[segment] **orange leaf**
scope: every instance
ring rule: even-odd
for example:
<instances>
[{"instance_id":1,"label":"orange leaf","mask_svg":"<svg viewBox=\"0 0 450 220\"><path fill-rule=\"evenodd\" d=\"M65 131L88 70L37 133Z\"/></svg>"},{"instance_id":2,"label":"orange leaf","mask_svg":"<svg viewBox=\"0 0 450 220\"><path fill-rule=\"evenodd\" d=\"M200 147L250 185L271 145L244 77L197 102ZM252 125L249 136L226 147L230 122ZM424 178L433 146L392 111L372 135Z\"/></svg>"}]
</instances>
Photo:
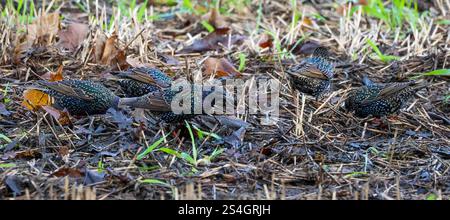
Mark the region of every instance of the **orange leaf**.
<instances>
[{"instance_id":1,"label":"orange leaf","mask_svg":"<svg viewBox=\"0 0 450 220\"><path fill-rule=\"evenodd\" d=\"M42 78L46 79L50 81L59 81L63 80L63 65L61 65L57 68L59 69L55 72L50 72L43 75L42 74Z\"/></svg>"},{"instance_id":2,"label":"orange leaf","mask_svg":"<svg viewBox=\"0 0 450 220\"><path fill-rule=\"evenodd\" d=\"M269 34L265 33L265 35L264 33L258 43L259 47L264 48L269 48L267 47L271 48L273 45L273 40L271 36Z\"/></svg>"},{"instance_id":3,"label":"orange leaf","mask_svg":"<svg viewBox=\"0 0 450 220\"><path fill-rule=\"evenodd\" d=\"M25 90L23 94L24 99L22 103L22 107L23 106L30 110L35 111L41 107L47 105L51 105L52 101L51 97L47 94L39 90L33 89L29 89L31 90Z\"/></svg>"},{"instance_id":4,"label":"orange leaf","mask_svg":"<svg viewBox=\"0 0 450 220\"><path fill-rule=\"evenodd\" d=\"M49 106L42 106L42 110L43 109L61 123L61 125L66 125L71 124L70 118L68 112L66 111L61 111L53 107Z\"/></svg>"},{"instance_id":5,"label":"orange leaf","mask_svg":"<svg viewBox=\"0 0 450 220\"><path fill-rule=\"evenodd\" d=\"M231 76L240 77L242 74L238 71L236 69L227 59L223 58L219 59L209 57L211 58L207 58L204 62L205 75L209 76L215 74L215 77Z\"/></svg>"},{"instance_id":6,"label":"orange leaf","mask_svg":"<svg viewBox=\"0 0 450 220\"><path fill-rule=\"evenodd\" d=\"M313 23L311 19L307 17L304 17L302 20L302 24L308 26L312 26Z\"/></svg>"}]
</instances>

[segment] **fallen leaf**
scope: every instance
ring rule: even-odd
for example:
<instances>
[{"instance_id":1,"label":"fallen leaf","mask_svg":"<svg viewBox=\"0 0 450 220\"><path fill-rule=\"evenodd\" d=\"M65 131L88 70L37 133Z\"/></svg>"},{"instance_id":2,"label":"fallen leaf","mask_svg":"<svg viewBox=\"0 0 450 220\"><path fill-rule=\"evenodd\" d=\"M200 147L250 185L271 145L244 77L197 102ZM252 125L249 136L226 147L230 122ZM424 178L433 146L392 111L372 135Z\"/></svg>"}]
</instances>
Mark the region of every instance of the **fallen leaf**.
<instances>
[{"instance_id":1,"label":"fallen leaf","mask_svg":"<svg viewBox=\"0 0 450 220\"><path fill-rule=\"evenodd\" d=\"M35 148L37 149L31 149L22 151L14 152L14 158L17 159L30 159L41 158L42 156L41 152L39 148Z\"/></svg>"},{"instance_id":2,"label":"fallen leaf","mask_svg":"<svg viewBox=\"0 0 450 220\"><path fill-rule=\"evenodd\" d=\"M62 49L64 49L68 51L68 52L72 52L76 50L86 37L89 31L89 27L87 24L79 23L72 23L68 25L68 26L65 30L61 30L58 34L59 38L58 46Z\"/></svg>"},{"instance_id":3,"label":"fallen leaf","mask_svg":"<svg viewBox=\"0 0 450 220\"><path fill-rule=\"evenodd\" d=\"M11 115L11 111L10 113L6 108L5 104L1 103L0 104L0 115L8 116Z\"/></svg>"},{"instance_id":4,"label":"fallen leaf","mask_svg":"<svg viewBox=\"0 0 450 220\"><path fill-rule=\"evenodd\" d=\"M61 125L67 125L72 124L70 119L69 114L67 111L61 111L53 107L49 106L42 106L42 110L43 109L48 113L54 117L55 119L59 121Z\"/></svg>"},{"instance_id":5,"label":"fallen leaf","mask_svg":"<svg viewBox=\"0 0 450 220\"><path fill-rule=\"evenodd\" d=\"M42 74L42 78L47 80L50 81L59 81L63 80L63 65L61 65L57 68L59 69L55 72L50 72L43 75Z\"/></svg>"},{"instance_id":6,"label":"fallen leaf","mask_svg":"<svg viewBox=\"0 0 450 220\"><path fill-rule=\"evenodd\" d=\"M28 89L30 90L25 90L23 93L24 101L23 99L22 106L23 106L30 110L35 111L43 106L50 105L52 104L52 100L50 96L47 94L39 90L33 89Z\"/></svg>"},{"instance_id":7,"label":"fallen leaf","mask_svg":"<svg viewBox=\"0 0 450 220\"><path fill-rule=\"evenodd\" d=\"M118 35L114 32L110 38L106 38L102 32L97 32L96 39L96 44L94 50L94 58L96 62L105 65L109 65L115 69L117 68L122 69L126 69L130 67L130 65L127 61L127 59L125 51L118 48Z\"/></svg>"},{"instance_id":8,"label":"fallen leaf","mask_svg":"<svg viewBox=\"0 0 450 220\"><path fill-rule=\"evenodd\" d=\"M70 153L70 149L66 146L61 146L60 148L59 146L58 152L61 157L63 157L69 154Z\"/></svg>"},{"instance_id":9,"label":"fallen leaf","mask_svg":"<svg viewBox=\"0 0 450 220\"><path fill-rule=\"evenodd\" d=\"M236 148L242 145L242 144L246 130L244 127L241 127L241 128L235 131L230 135L223 138L225 142L229 144L235 148Z\"/></svg>"},{"instance_id":10,"label":"fallen leaf","mask_svg":"<svg viewBox=\"0 0 450 220\"><path fill-rule=\"evenodd\" d=\"M23 183L22 179L14 175L8 175L5 180L5 185L13 192L14 196L18 196L22 194L23 192Z\"/></svg>"},{"instance_id":11,"label":"fallen leaf","mask_svg":"<svg viewBox=\"0 0 450 220\"><path fill-rule=\"evenodd\" d=\"M102 55L100 61L101 64L110 64L110 63L115 56L117 55L118 51L118 50L116 47L116 43L118 39L118 36L114 33L111 37L107 38L106 42L105 43Z\"/></svg>"},{"instance_id":12,"label":"fallen leaf","mask_svg":"<svg viewBox=\"0 0 450 220\"><path fill-rule=\"evenodd\" d=\"M302 25L301 26L303 27L312 26L313 22L309 17L303 17L302 21Z\"/></svg>"},{"instance_id":13,"label":"fallen leaf","mask_svg":"<svg viewBox=\"0 0 450 220\"><path fill-rule=\"evenodd\" d=\"M266 33L264 33L260 39L258 43L259 47L264 48L269 48L273 47L273 40L272 36Z\"/></svg>"},{"instance_id":14,"label":"fallen leaf","mask_svg":"<svg viewBox=\"0 0 450 220\"><path fill-rule=\"evenodd\" d=\"M100 174L97 170L90 170L86 169L84 173L85 173L85 176L83 184L88 185L97 183L103 181L106 175L105 176L105 172L101 172Z\"/></svg>"},{"instance_id":15,"label":"fallen leaf","mask_svg":"<svg viewBox=\"0 0 450 220\"><path fill-rule=\"evenodd\" d=\"M35 19L32 24L28 25L26 34L21 36L15 45L13 57L14 62L16 63L20 62L21 59L28 54L27 52L37 45L40 46L47 46L52 44L60 28L59 13L49 13L41 16Z\"/></svg>"},{"instance_id":16,"label":"fallen leaf","mask_svg":"<svg viewBox=\"0 0 450 220\"><path fill-rule=\"evenodd\" d=\"M217 29L203 38L194 41L191 45L187 46L177 53L191 53L204 52L212 50L216 50L221 48L221 45L227 47L233 45L242 43L247 37L240 35L234 35L228 36L229 28L223 28L221 29Z\"/></svg>"},{"instance_id":17,"label":"fallen leaf","mask_svg":"<svg viewBox=\"0 0 450 220\"><path fill-rule=\"evenodd\" d=\"M210 57L205 60L203 65L204 69L204 74L207 76L215 75L213 76L217 77L221 77L228 76L239 77L243 75L225 58L221 58L219 59Z\"/></svg>"},{"instance_id":18,"label":"fallen leaf","mask_svg":"<svg viewBox=\"0 0 450 220\"><path fill-rule=\"evenodd\" d=\"M62 177L67 176L76 178L79 177L83 177L83 173L80 169L67 167L63 167L59 169L51 174L51 176Z\"/></svg>"},{"instance_id":19,"label":"fallen leaf","mask_svg":"<svg viewBox=\"0 0 450 220\"><path fill-rule=\"evenodd\" d=\"M121 111L117 111L117 110L113 108L109 108L107 112L107 115L110 115L112 118L112 122L117 123L119 129L129 129L131 126L134 120L128 117Z\"/></svg>"},{"instance_id":20,"label":"fallen leaf","mask_svg":"<svg viewBox=\"0 0 450 220\"><path fill-rule=\"evenodd\" d=\"M215 29L221 29L227 27L227 25L224 18L221 15L217 8L212 8L209 14L209 16L208 23L212 25Z\"/></svg>"}]
</instances>

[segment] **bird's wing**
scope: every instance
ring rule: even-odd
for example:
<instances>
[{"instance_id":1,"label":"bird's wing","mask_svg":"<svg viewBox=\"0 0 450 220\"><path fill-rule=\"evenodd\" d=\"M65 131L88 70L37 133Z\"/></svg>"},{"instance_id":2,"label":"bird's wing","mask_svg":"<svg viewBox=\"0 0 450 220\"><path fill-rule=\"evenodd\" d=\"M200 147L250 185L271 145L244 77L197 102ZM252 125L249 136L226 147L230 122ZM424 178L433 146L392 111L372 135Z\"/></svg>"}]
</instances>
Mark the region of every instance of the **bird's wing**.
<instances>
[{"instance_id":1,"label":"bird's wing","mask_svg":"<svg viewBox=\"0 0 450 220\"><path fill-rule=\"evenodd\" d=\"M415 84L415 82L412 82L408 83L392 83L387 85L386 87L382 88L376 96L369 97L361 102L362 105L368 104L375 101L382 99L385 99L395 95L397 95L405 89Z\"/></svg>"},{"instance_id":2,"label":"bird's wing","mask_svg":"<svg viewBox=\"0 0 450 220\"><path fill-rule=\"evenodd\" d=\"M92 97L91 97L82 90L80 89L73 88L65 81L51 82L43 81L39 81L38 84L46 88L47 88L64 95L74 97L85 100L92 100Z\"/></svg>"},{"instance_id":3,"label":"bird's wing","mask_svg":"<svg viewBox=\"0 0 450 220\"><path fill-rule=\"evenodd\" d=\"M299 77L300 76L314 78L326 80L328 79L328 76L321 71L318 67L309 63L302 63L297 67L295 67L290 70L288 70L288 72L290 75Z\"/></svg>"},{"instance_id":4,"label":"bird's wing","mask_svg":"<svg viewBox=\"0 0 450 220\"><path fill-rule=\"evenodd\" d=\"M154 78L143 69L139 68L135 68L130 71L124 72L119 73L117 76L127 78L129 78L137 81L140 82L152 85L154 85L160 88L166 88L170 86L170 84L168 84L159 80L154 79Z\"/></svg>"},{"instance_id":5,"label":"bird's wing","mask_svg":"<svg viewBox=\"0 0 450 220\"><path fill-rule=\"evenodd\" d=\"M327 59L329 58L329 54L328 50L324 47L318 47L314 50L313 55L313 56L317 57L321 57Z\"/></svg>"},{"instance_id":6,"label":"bird's wing","mask_svg":"<svg viewBox=\"0 0 450 220\"><path fill-rule=\"evenodd\" d=\"M121 98L119 101L119 105L123 106L127 106L137 108L149 109L151 111L155 111L164 112L171 111L171 104L166 101L162 92L160 91L156 91L140 97L125 98Z\"/></svg>"}]
</instances>

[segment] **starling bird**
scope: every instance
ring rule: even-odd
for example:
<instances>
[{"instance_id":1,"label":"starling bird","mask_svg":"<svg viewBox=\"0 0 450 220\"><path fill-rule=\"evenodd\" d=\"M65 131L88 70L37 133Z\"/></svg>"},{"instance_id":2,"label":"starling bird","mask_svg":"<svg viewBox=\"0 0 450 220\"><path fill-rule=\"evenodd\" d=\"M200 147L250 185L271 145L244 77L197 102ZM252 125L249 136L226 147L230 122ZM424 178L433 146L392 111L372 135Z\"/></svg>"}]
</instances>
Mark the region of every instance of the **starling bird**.
<instances>
[{"instance_id":1,"label":"starling bird","mask_svg":"<svg viewBox=\"0 0 450 220\"><path fill-rule=\"evenodd\" d=\"M415 81L399 83L375 84L366 77L363 78L363 86L352 91L345 102L345 108L350 111L354 111L357 117L366 117L370 115L376 117L380 117L395 113L419 90L427 86Z\"/></svg>"},{"instance_id":2,"label":"starling bird","mask_svg":"<svg viewBox=\"0 0 450 220\"><path fill-rule=\"evenodd\" d=\"M151 92L143 96L139 97L125 98L121 98L119 102L119 106L127 106L131 107L147 109L156 114L162 120L169 123L174 122L178 122L192 118L196 116L196 114L206 114L208 109L204 106L202 106L203 102L207 96L214 92L222 97L224 101L230 103L230 97L223 90L214 88L210 91L204 91L200 85L190 85L192 89L188 90L174 91L170 88L166 88ZM177 95L180 101L184 99L190 100L190 110L187 114L182 112L179 114L174 113L172 106L172 101ZM197 98L194 91L196 89L201 92L201 97ZM196 106L202 107L199 113L195 112ZM210 104L214 105L216 103L214 101Z\"/></svg>"},{"instance_id":3,"label":"starling bird","mask_svg":"<svg viewBox=\"0 0 450 220\"><path fill-rule=\"evenodd\" d=\"M135 68L132 68L126 71L119 72L115 72L120 79L119 84L127 97L138 97L158 90L161 88L165 88L170 87L172 80L171 78L156 68L139 67Z\"/></svg>"},{"instance_id":4,"label":"starling bird","mask_svg":"<svg viewBox=\"0 0 450 220\"><path fill-rule=\"evenodd\" d=\"M64 80L55 82L41 81L37 81L38 89L46 93L53 98L54 102L53 106L58 109L61 110L67 109L71 115L83 115L102 114L106 113L109 108L118 106L119 97L117 96L111 91L102 85L91 81L83 80Z\"/></svg>"},{"instance_id":5,"label":"starling bird","mask_svg":"<svg viewBox=\"0 0 450 220\"><path fill-rule=\"evenodd\" d=\"M327 49L322 47L319 47L314 50L313 56L305 59L299 64L287 70L288 75L293 86L293 87L301 92L314 96L317 99L326 92L330 89L331 84L331 80L334 74L334 64L327 58L329 57Z\"/></svg>"}]
</instances>

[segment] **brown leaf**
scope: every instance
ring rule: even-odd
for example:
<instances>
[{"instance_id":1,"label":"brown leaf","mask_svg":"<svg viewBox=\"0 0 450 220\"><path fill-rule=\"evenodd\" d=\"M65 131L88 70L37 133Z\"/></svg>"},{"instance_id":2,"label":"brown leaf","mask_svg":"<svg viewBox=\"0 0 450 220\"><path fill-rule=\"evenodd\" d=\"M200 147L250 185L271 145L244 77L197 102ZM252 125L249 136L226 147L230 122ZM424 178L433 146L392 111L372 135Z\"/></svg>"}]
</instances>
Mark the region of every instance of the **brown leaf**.
<instances>
[{"instance_id":1,"label":"brown leaf","mask_svg":"<svg viewBox=\"0 0 450 220\"><path fill-rule=\"evenodd\" d=\"M38 158L42 157L42 155L39 148L34 148L36 149L32 149L21 151L15 152L15 159L29 159Z\"/></svg>"},{"instance_id":2,"label":"brown leaf","mask_svg":"<svg viewBox=\"0 0 450 220\"><path fill-rule=\"evenodd\" d=\"M87 24L79 23L72 23L68 25L67 29L59 31L58 36L59 34L59 40L58 44L60 48L63 48L71 52L75 51L83 41L86 37L89 31L89 27Z\"/></svg>"},{"instance_id":3,"label":"brown leaf","mask_svg":"<svg viewBox=\"0 0 450 220\"><path fill-rule=\"evenodd\" d=\"M31 90L26 90L23 92L23 96L24 100L23 99L22 105L30 110L35 111L41 107L43 106L50 105L52 104L52 100L50 96L47 94L39 90L33 89L29 89Z\"/></svg>"},{"instance_id":4,"label":"brown leaf","mask_svg":"<svg viewBox=\"0 0 450 220\"><path fill-rule=\"evenodd\" d=\"M72 123L70 119L69 113L66 111L61 111L50 106L42 106L42 107L45 111L51 115L57 120L59 121L61 125L71 125Z\"/></svg>"},{"instance_id":5,"label":"brown leaf","mask_svg":"<svg viewBox=\"0 0 450 220\"><path fill-rule=\"evenodd\" d=\"M210 57L205 60L203 65L204 67L204 74L207 76L215 75L215 77L232 76L236 77L240 77L242 75L228 60L224 58L220 58L220 59Z\"/></svg>"},{"instance_id":6,"label":"brown leaf","mask_svg":"<svg viewBox=\"0 0 450 220\"><path fill-rule=\"evenodd\" d=\"M25 57L28 51L33 50L31 49L37 45L40 46L47 46L52 44L60 28L59 13L52 13L43 15L35 19L32 24L28 25L26 34L21 36L16 40L15 45L13 56L13 61L18 64L24 56Z\"/></svg>"},{"instance_id":7,"label":"brown leaf","mask_svg":"<svg viewBox=\"0 0 450 220\"><path fill-rule=\"evenodd\" d=\"M63 65L61 65L57 68L59 69L55 72L49 72L43 75L42 76L43 79L47 79L49 81L59 81L63 80Z\"/></svg>"},{"instance_id":8,"label":"brown leaf","mask_svg":"<svg viewBox=\"0 0 450 220\"><path fill-rule=\"evenodd\" d=\"M106 39L107 39L105 35L98 30L96 34L95 39L94 56L94 61L99 63L102 57L103 52L105 45Z\"/></svg>"},{"instance_id":9,"label":"brown leaf","mask_svg":"<svg viewBox=\"0 0 450 220\"><path fill-rule=\"evenodd\" d=\"M123 69L127 69L131 65L127 62L126 51L118 49L118 35L114 32L111 37L108 38L104 37L103 33L98 32L96 38L96 44L94 50L94 58L96 62L104 65L108 65L116 69L116 68Z\"/></svg>"},{"instance_id":10,"label":"brown leaf","mask_svg":"<svg viewBox=\"0 0 450 220\"><path fill-rule=\"evenodd\" d=\"M229 28L220 28L222 29L217 29L203 38L198 40L195 40L192 45L187 46L180 51L178 52L181 53L189 53L204 52L221 48L221 45L224 46L239 44L243 42L246 38L245 36L239 35L234 35L228 36L229 30Z\"/></svg>"},{"instance_id":11,"label":"brown leaf","mask_svg":"<svg viewBox=\"0 0 450 220\"><path fill-rule=\"evenodd\" d=\"M262 35L261 38L258 43L259 47L264 48L269 48L273 47L273 40L272 36L266 33Z\"/></svg>"},{"instance_id":12,"label":"brown leaf","mask_svg":"<svg viewBox=\"0 0 450 220\"><path fill-rule=\"evenodd\" d=\"M101 64L110 64L112 60L117 55L118 51L116 47L116 43L118 39L118 36L114 33L113 35L106 40L103 51L100 61Z\"/></svg>"},{"instance_id":13,"label":"brown leaf","mask_svg":"<svg viewBox=\"0 0 450 220\"><path fill-rule=\"evenodd\" d=\"M70 149L66 146L61 146L58 150L59 155L62 157L63 157L69 154L70 153Z\"/></svg>"},{"instance_id":14,"label":"brown leaf","mask_svg":"<svg viewBox=\"0 0 450 220\"><path fill-rule=\"evenodd\" d=\"M227 27L227 25L224 19L221 15L217 8L212 8L209 14L209 16L208 23L212 25L215 29L221 29Z\"/></svg>"},{"instance_id":15,"label":"brown leaf","mask_svg":"<svg viewBox=\"0 0 450 220\"><path fill-rule=\"evenodd\" d=\"M65 167L63 167L59 169L58 170L51 174L51 176L62 177L67 176L76 178L85 176L84 175L84 172L79 169L75 168Z\"/></svg>"}]
</instances>

